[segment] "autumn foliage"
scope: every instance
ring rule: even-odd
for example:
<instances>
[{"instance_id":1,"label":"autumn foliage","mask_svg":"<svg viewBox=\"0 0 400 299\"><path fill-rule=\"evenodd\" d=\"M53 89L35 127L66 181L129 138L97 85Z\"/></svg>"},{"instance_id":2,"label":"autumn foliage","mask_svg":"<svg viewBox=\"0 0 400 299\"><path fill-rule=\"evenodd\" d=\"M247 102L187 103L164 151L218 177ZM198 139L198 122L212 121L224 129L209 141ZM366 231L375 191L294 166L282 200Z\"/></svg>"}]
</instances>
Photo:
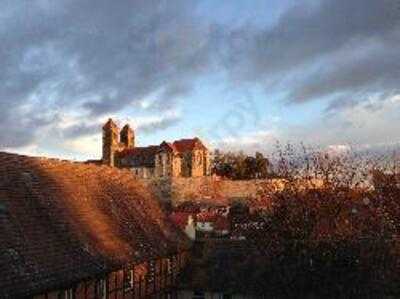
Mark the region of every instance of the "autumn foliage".
<instances>
[{"instance_id":1,"label":"autumn foliage","mask_svg":"<svg viewBox=\"0 0 400 299\"><path fill-rule=\"evenodd\" d=\"M270 202L269 208L258 214L264 223L261 228L246 232L247 239L255 245L262 254L258 258L258 268L251 277L251 281L262 294L281 295L285 297L305 297L311 294L319 298L384 298L389 295L400 295L400 189L395 160L372 156L350 153L334 155L318 152L309 153L305 151L298 154L289 146L279 152L275 164L275 170L286 181L285 186L281 191L271 190L267 183L259 195Z\"/></svg>"}]
</instances>

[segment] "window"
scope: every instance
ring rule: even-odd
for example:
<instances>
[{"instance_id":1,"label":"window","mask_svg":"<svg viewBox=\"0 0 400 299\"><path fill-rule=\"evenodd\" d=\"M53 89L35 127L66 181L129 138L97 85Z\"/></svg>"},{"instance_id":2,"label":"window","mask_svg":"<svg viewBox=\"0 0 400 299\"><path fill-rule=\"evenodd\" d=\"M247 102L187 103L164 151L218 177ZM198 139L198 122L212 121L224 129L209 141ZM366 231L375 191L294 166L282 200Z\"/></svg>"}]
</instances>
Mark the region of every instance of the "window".
<instances>
[{"instance_id":1,"label":"window","mask_svg":"<svg viewBox=\"0 0 400 299\"><path fill-rule=\"evenodd\" d=\"M107 288L106 281L103 279L101 279L96 281L95 290L96 294L96 298L100 299L104 299L107 298Z\"/></svg>"},{"instance_id":2,"label":"window","mask_svg":"<svg viewBox=\"0 0 400 299\"><path fill-rule=\"evenodd\" d=\"M67 290L61 291L59 292L57 297L59 298L57 299L75 299L75 293L73 289L69 289Z\"/></svg>"},{"instance_id":3,"label":"window","mask_svg":"<svg viewBox=\"0 0 400 299\"><path fill-rule=\"evenodd\" d=\"M195 291L194 290L192 299L205 299L205 293L201 291Z\"/></svg>"},{"instance_id":4,"label":"window","mask_svg":"<svg viewBox=\"0 0 400 299\"><path fill-rule=\"evenodd\" d=\"M133 288L134 286L134 275L133 270L126 270L124 274L124 286L125 290L129 290Z\"/></svg>"}]
</instances>

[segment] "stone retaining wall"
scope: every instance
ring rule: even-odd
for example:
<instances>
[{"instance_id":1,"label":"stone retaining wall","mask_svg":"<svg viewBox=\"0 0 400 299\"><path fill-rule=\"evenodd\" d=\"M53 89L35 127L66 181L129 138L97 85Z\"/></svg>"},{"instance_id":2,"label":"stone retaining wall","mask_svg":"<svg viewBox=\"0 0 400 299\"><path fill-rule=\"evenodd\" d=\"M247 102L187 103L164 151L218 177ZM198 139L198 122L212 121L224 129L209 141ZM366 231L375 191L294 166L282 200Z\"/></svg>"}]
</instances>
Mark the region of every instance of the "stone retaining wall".
<instances>
[{"instance_id":1,"label":"stone retaining wall","mask_svg":"<svg viewBox=\"0 0 400 299\"><path fill-rule=\"evenodd\" d=\"M225 204L234 199L241 198L257 198L262 185L267 183L270 184L279 185L279 180L250 180L236 181L219 179L212 177L199 177L197 178L184 178L162 179L151 179L143 180L143 183L149 187L155 195L163 201L170 201L174 204L178 204L185 201L196 201L211 202Z\"/></svg>"}]
</instances>

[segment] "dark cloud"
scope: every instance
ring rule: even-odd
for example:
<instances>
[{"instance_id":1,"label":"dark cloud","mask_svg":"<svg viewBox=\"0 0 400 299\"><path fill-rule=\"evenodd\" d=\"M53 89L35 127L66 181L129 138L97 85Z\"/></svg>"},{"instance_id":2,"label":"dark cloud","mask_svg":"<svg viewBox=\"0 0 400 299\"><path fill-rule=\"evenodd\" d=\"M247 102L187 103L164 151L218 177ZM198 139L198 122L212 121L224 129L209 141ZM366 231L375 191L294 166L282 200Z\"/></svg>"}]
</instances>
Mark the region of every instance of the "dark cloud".
<instances>
[{"instance_id":1,"label":"dark cloud","mask_svg":"<svg viewBox=\"0 0 400 299\"><path fill-rule=\"evenodd\" d=\"M287 9L276 23L264 28L248 19L246 26L212 24L195 13L198 1L178 0L171 1L141 0L121 0L112 4L107 0L70 0L66 1L34 0L3 0L0 5L0 125L9 129L0 136L0 147L17 147L29 144L47 127L58 120L59 111L72 111L85 121L60 134L70 138L91 134L96 129L87 123L136 105L148 96L155 98L150 108L158 112L171 110L191 92L199 77L224 70L235 84L260 84L270 91L276 89L287 92L287 102L298 103L327 97L331 102L327 110L336 110L349 105L354 105L374 94L394 94L399 92L400 62L398 55L400 48L400 0L327 0L303 2ZM170 117L141 127L145 133L179 123L179 117Z\"/></svg>"},{"instance_id":2,"label":"dark cloud","mask_svg":"<svg viewBox=\"0 0 400 299\"><path fill-rule=\"evenodd\" d=\"M349 49L353 54L348 58L343 55L339 58L332 58L325 63L321 68L323 68L304 77L290 92L289 97L292 101L299 102L332 96L338 93L346 93L350 101L355 99L351 97L357 96L358 93L371 94L390 91L394 93L400 91L400 62L398 58L398 52L400 49L400 39L399 44L392 48L389 46L385 47L380 44L377 48L367 49L359 48L354 52L354 49Z\"/></svg>"},{"instance_id":3,"label":"dark cloud","mask_svg":"<svg viewBox=\"0 0 400 299\"><path fill-rule=\"evenodd\" d=\"M141 123L137 124L135 130L139 131L144 134L149 134L166 129L179 123L181 119L180 114L169 111L156 117L147 116ZM69 126L63 129L61 138L68 140L72 140L76 138L87 136L92 136L100 133L104 122L98 121L94 121L88 122L84 121L80 121L75 124Z\"/></svg>"},{"instance_id":4,"label":"dark cloud","mask_svg":"<svg viewBox=\"0 0 400 299\"><path fill-rule=\"evenodd\" d=\"M97 122L93 123L89 123L91 124L85 123L81 123L74 125L70 126L63 130L63 137L67 139L72 139L78 137L86 136L90 136L98 133L101 132L102 124L103 123Z\"/></svg>"},{"instance_id":5,"label":"dark cloud","mask_svg":"<svg viewBox=\"0 0 400 299\"><path fill-rule=\"evenodd\" d=\"M5 107L8 105L2 105L0 102L0 125L3 129L0 135L0 148L16 148L30 145L41 134L41 130L44 130L58 120L58 115L51 115L44 113L33 112L32 108L28 108L19 109L15 107ZM30 112L34 114L29 116Z\"/></svg>"},{"instance_id":6,"label":"dark cloud","mask_svg":"<svg viewBox=\"0 0 400 299\"><path fill-rule=\"evenodd\" d=\"M152 133L156 131L161 131L169 127L177 125L180 121L182 117L178 114L167 114L158 119L138 125L137 130L141 133L148 134Z\"/></svg>"},{"instance_id":7,"label":"dark cloud","mask_svg":"<svg viewBox=\"0 0 400 299\"><path fill-rule=\"evenodd\" d=\"M113 4L104 0L79 0L51 2L46 0L18 1L4 0L1 5L0 14L0 71L0 102L4 108L0 112L1 123L8 127L18 123L22 117L33 126L25 134L18 133L18 141L10 142L10 136L1 136L3 145L7 141L16 147L31 142L41 125L34 123L29 113L15 113L22 106L40 96L40 107L32 107L29 112L36 115L41 111L77 109L89 119L95 119L102 115L117 112L137 102L150 94L158 93L157 100L160 104L153 107L159 110L171 109L175 103L175 99L189 92L192 87L192 81L209 69L210 46L207 26L203 26L201 20L194 16L194 2L181 0L173 1L137 1L123 0ZM80 133L87 134L87 128L82 127L66 130L65 135L74 136Z\"/></svg>"},{"instance_id":8,"label":"dark cloud","mask_svg":"<svg viewBox=\"0 0 400 299\"><path fill-rule=\"evenodd\" d=\"M353 98L350 98L350 99L345 96L339 96L330 101L329 105L326 107L325 112L328 114L333 114L342 110L346 108L352 108L356 106L357 105L359 101Z\"/></svg>"},{"instance_id":9,"label":"dark cloud","mask_svg":"<svg viewBox=\"0 0 400 299\"><path fill-rule=\"evenodd\" d=\"M287 101L297 103L345 93L351 102L352 96L361 92L365 94L390 90L394 92L399 90L400 66L398 55L400 48L400 2L396 0L356 0L352 1L342 0L327 0L311 5L300 3L285 12L274 26L263 30L242 28L226 37L229 41L227 65L233 77L237 80L267 84L268 88L283 88L288 92Z\"/></svg>"}]
</instances>

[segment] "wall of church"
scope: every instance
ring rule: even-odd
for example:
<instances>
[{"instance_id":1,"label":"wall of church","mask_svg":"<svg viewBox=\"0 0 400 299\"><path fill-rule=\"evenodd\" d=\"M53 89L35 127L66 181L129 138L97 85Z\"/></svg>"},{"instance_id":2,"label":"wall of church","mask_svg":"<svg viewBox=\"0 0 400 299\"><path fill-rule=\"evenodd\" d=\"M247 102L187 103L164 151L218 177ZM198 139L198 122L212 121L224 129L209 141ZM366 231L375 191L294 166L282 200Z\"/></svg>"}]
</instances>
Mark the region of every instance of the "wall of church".
<instances>
[{"instance_id":1,"label":"wall of church","mask_svg":"<svg viewBox=\"0 0 400 299\"><path fill-rule=\"evenodd\" d=\"M191 152L186 152L182 154L182 159L181 164L182 162L181 169L181 176L184 177L191 177L192 175L192 156Z\"/></svg>"},{"instance_id":2,"label":"wall of church","mask_svg":"<svg viewBox=\"0 0 400 299\"><path fill-rule=\"evenodd\" d=\"M192 177L199 177L206 176L210 175L210 165L211 167L210 159L208 151L202 150L195 150L192 156L192 160L191 164L192 170L191 168Z\"/></svg>"},{"instance_id":3,"label":"wall of church","mask_svg":"<svg viewBox=\"0 0 400 299\"><path fill-rule=\"evenodd\" d=\"M172 159L172 177L180 177L182 172L182 165L181 158L177 155L175 155Z\"/></svg>"},{"instance_id":4,"label":"wall of church","mask_svg":"<svg viewBox=\"0 0 400 299\"><path fill-rule=\"evenodd\" d=\"M161 152L155 156L155 175L158 177L169 177L173 175L173 158L171 154L172 153L165 152Z\"/></svg>"},{"instance_id":5,"label":"wall of church","mask_svg":"<svg viewBox=\"0 0 400 299\"><path fill-rule=\"evenodd\" d=\"M203 162L204 158L203 151L199 150L195 150L192 155L192 177L200 177L204 175L204 171Z\"/></svg>"}]
</instances>

